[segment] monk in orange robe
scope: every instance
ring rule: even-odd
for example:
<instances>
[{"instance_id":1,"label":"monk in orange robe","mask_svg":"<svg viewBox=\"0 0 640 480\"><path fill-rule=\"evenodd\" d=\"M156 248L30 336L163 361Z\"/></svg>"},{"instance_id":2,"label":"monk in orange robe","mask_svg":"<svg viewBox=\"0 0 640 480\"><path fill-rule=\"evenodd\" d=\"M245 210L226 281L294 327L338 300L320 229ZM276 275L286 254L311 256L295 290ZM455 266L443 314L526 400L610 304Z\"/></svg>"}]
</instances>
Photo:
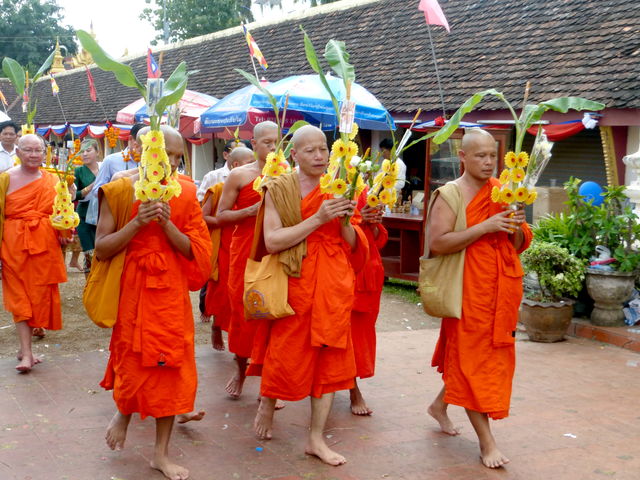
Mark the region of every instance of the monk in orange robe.
<instances>
[{"instance_id":1,"label":"monk in orange robe","mask_svg":"<svg viewBox=\"0 0 640 480\"><path fill-rule=\"evenodd\" d=\"M106 440L111 449L123 448L131 415L137 411L142 418L149 416L156 418L156 441L151 467L160 471L170 480L183 480L189 477L188 469L169 461L168 446L175 416L180 415L179 421L199 420L205 412L186 416L193 408L197 385L197 376L194 352L194 326L189 291L199 290L209 276L211 249L210 239L196 196L196 187L193 182L178 178L183 192L168 202L134 200L133 186L138 177L134 175L116 180L102 187L100 195L100 213L96 236L95 255L100 260L109 259L126 248L126 254L121 279L118 316L112 335L109 360L102 386L112 390L117 410L107 429ZM163 126L166 151L173 169L179 165L183 151L182 138L176 130ZM117 231L115 219L126 208L131 208L131 221ZM143 129L138 135L144 135L149 129Z\"/></svg>"},{"instance_id":2,"label":"monk in orange robe","mask_svg":"<svg viewBox=\"0 0 640 480\"><path fill-rule=\"evenodd\" d=\"M253 239L256 217L262 197L253 187L254 180L261 175L269 153L274 152L278 138L278 128L274 122L266 121L254 126L254 137L251 141L257 160L241 167L232 170L224 185L218 209L217 222L219 226L235 226L230 245L228 291L231 311L228 335L229 351L235 354L237 371L224 388L232 399L240 398L246 375L246 366L252 350L256 324L245 320L243 303L244 291L244 274Z\"/></svg>"},{"instance_id":3,"label":"monk in orange robe","mask_svg":"<svg viewBox=\"0 0 640 480\"><path fill-rule=\"evenodd\" d=\"M228 332L231 308L228 291L229 267L229 252L234 226L230 224L220 227L216 216L224 182L220 182L210 187L205 194L202 207L204 219L210 231L213 251L212 256L212 268L211 275L207 284L204 309L204 315L208 317L213 316L211 341L214 350L224 350L225 348L222 331ZM229 162L230 170L255 161L252 150L243 146L232 150L229 155Z\"/></svg>"},{"instance_id":4,"label":"monk in orange robe","mask_svg":"<svg viewBox=\"0 0 640 480\"><path fill-rule=\"evenodd\" d=\"M532 236L523 210L505 210L506 205L492 202L490 197L492 187L500 184L492 176L497 164L496 142L489 132L479 129L471 129L463 136L459 157L464 166L464 174L455 181L459 188L466 206L466 230L454 231L456 215L443 198L439 196L432 207L428 229L431 255L446 255L465 249L462 311L462 319L446 318L442 320L441 330L432 363L443 375L444 387L427 410L438 422L445 433L455 435L460 432L452 423L447 414L448 403L464 407L478 437L483 465L497 469L510 461L498 448L490 429L489 418L500 419L508 416L515 363L515 332L522 293L523 272L518 255L528 247Z\"/></svg>"},{"instance_id":5,"label":"monk in orange robe","mask_svg":"<svg viewBox=\"0 0 640 480\"><path fill-rule=\"evenodd\" d=\"M5 309L13 314L20 347L17 355L19 363L15 368L22 373L28 373L41 360L33 355L31 341L34 328L60 330L62 326L60 298L58 284L67 280L66 269L60 247L61 243L66 244L70 241L52 226L49 217L52 213L58 178L40 169L45 157L45 145L42 139L35 135L25 135L18 140L17 151L21 164L8 170L0 175L0 225L3 298Z\"/></svg>"},{"instance_id":6,"label":"monk in orange robe","mask_svg":"<svg viewBox=\"0 0 640 480\"><path fill-rule=\"evenodd\" d=\"M291 316L269 321L270 329L259 329L266 334L264 338L257 338L249 374L261 374L261 403L254 423L257 436L263 439L270 439L276 398L295 401L311 396L311 415L310 430L305 451L334 466L345 463L345 458L328 447L323 437L323 431L333 400L334 392L353 388L356 368L351 335L350 320L354 296L355 274L351 261L352 255L360 257L363 264L368 254L367 242L359 228L344 222L344 217L352 213L357 202L320 193L319 180L328 165L328 149L325 134L315 127L308 125L296 131L292 138L293 146L291 153L300 170L276 179L266 186L264 224L264 240L267 251L272 254L280 252L281 263L284 252L306 242L306 255L299 253L299 273L290 275L288 281L288 302L295 314ZM279 209L283 205L295 205L300 204L302 222L284 227ZM273 194L292 175L299 189L283 194ZM275 202L276 196L282 199L279 207Z\"/></svg>"},{"instance_id":7,"label":"monk in orange robe","mask_svg":"<svg viewBox=\"0 0 640 480\"><path fill-rule=\"evenodd\" d=\"M388 234L386 229L381 223L383 212L381 206L371 207L366 204L366 192L359 197L357 208L363 221L359 224L367 239L369 247L369 260L356 275L355 296L351 318L351 333L356 361L357 377L361 379L373 377L375 369L376 347L376 333L375 326L379 311L381 295L384 282L384 269L380 253L388 239ZM372 411L365 402L356 380L350 392L351 412L356 415L372 415Z\"/></svg>"}]
</instances>

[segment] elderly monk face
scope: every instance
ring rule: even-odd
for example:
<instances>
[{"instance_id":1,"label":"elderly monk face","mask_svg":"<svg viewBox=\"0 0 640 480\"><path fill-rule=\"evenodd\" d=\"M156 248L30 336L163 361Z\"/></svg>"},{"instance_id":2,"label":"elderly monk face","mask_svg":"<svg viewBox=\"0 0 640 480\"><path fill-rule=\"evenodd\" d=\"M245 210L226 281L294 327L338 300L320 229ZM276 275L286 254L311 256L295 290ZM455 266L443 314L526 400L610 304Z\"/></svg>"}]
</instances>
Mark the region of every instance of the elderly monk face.
<instances>
[{"instance_id":1,"label":"elderly monk face","mask_svg":"<svg viewBox=\"0 0 640 480\"><path fill-rule=\"evenodd\" d=\"M479 133L467 134L463 139L461 149L459 152L460 159L464 164L465 172L479 180L488 180L494 173L497 162L497 148L495 140L488 132Z\"/></svg>"},{"instance_id":2,"label":"elderly monk face","mask_svg":"<svg viewBox=\"0 0 640 480\"><path fill-rule=\"evenodd\" d=\"M328 165L329 151L325 134L315 127L310 126L306 126L298 130L294 136L294 146L292 147L291 154L302 172L311 177L319 177L323 175Z\"/></svg>"},{"instance_id":3,"label":"elderly monk face","mask_svg":"<svg viewBox=\"0 0 640 480\"><path fill-rule=\"evenodd\" d=\"M17 146L17 154L23 166L29 169L36 169L41 166L45 158L45 148L44 143L40 138L32 134L21 137Z\"/></svg>"}]
</instances>

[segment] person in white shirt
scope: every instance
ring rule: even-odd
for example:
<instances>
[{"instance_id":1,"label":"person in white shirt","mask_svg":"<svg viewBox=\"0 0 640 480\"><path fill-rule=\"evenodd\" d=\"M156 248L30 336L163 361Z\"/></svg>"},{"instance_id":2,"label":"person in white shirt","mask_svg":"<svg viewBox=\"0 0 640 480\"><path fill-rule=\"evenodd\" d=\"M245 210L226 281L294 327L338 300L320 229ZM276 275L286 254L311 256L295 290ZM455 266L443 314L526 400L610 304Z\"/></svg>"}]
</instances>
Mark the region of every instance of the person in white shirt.
<instances>
[{"instance_id":1,"label":"person in white shirt","mask_svg":"<svg viewBox=\"0 0 640 480\"><path fill-rule=\"evenodd\" d=\"M18 128L16 124L11 121L6 121L1 123L0 124L0 173L5 171L14 166L14 158L16 155L16 145Z\"/></svg>"},{"instance_id":2,"label":"person in white shirt","mask_svg":"<svg viewBox=\"0 0 640 480\"><path fill-rule=\"evenodd\" d=\"M406 183L406 172L407 168L405 163L403 162L402 158L398 157L396 161L399 166L399 171L396 182L395 187L398 196L399 202L402 197L401 192L404 187ZM390 159L391 151L393 147L393 142L390 138L385 138L380 142L379 147L381 151L382 155L384 159Z\"/></svg>"},{"instance_id":3,"label":"person in white shirt","mask_svg":"<svg viewBox=\"0 0 640 480\"><path fill-rule=\"evenodd\" d=\"M234 140L230 140L226 142L223 152L223 157L225 161L224 165L217 169L211 171L206 174L201 182L197 191L197 198L201 203L207 191L210 187L218 183L226 181L231 169L230 168L230 160L229 156L231 151L238 146L244 146L251 149L251 143L247 140L240 140L237 142Z\"/></svg>"}]
</instances>

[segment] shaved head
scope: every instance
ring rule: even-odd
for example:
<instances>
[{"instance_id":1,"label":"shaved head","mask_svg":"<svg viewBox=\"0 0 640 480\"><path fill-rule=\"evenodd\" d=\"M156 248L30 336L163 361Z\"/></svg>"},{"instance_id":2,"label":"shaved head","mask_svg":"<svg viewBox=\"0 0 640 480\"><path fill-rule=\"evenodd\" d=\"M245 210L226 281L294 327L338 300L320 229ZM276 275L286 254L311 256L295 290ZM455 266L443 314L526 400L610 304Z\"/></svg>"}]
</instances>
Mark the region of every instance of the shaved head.
<instances>
[{"instance_id":1,"label":"shaved head","mask_svg":"<svg viewBox=\"0 0 640 480\"><path fill-rule=\"evenodd\" d=\"M299 149L307 143L313 139L321 138L320 136L326 140L325 133L317 127L310 125L306 125L296 130L291 139L292 144L294 149Z\"/></svg>"},{"instance_id":2,"label":"shaved head","mask_svg":"<svg viewBox=\"0 0 640 480\"><path fill-rule=\"evenodd\" d=\"M277 124L271 121L265 121L257 124L254 128L253 134L253 138L257 140L262 137L274 131L275 129L276 133L278 128Z\"/></svg>"},{"instance_id":3,"label":"shaved head","mask_svg":"<svg viewBox=\"0 0 640 480\"><path fill-rule=\"evenodd\" d=\"M466 129L462 138L460 150L465 151L472 149L479 142L488 141L495 142L495 140L491 134L487 131L483 129L476 127Z\"/></svg>"},{"instance_id":4,"label":"shaved head","mask_svg":"<svg viewBox=\"0 0 640 480\"><path fill-rule=\"evenodd\" d=\"M241 146L242 147L237 147L232 150L229 155L229 163L234 167L241 166L254 161L255 159L253 151L247 147Z\"/></svg>"},{"instance_id":5,"label":"shaved head","mask_svg":"<svg viewBox=\"0 0 640 480\"><path fill-rule=\"evenodd\" d=\"M169 136L174 137L182 142L182 136L179 131L172 127L167 125L160 125L160 131L164 134L165 138ZM141 136L147 134L151 130L151 126L146 126L138 131L136 139L139 143Z\"/></svg>"},{"instance_id":6,"label":"shaved head","mask_svg":"<svg viewBox=\"0 0 640 480\"><path fill-rule=\"evenodd\" d=\"M23 148L25 147L23 147L26 143L30 143L34 140L36 140L43 144L41 145L46 148L46 144L43 138L35 134L27 134L22 136L18 139L17 146L18 149Z\"/></svg>"}]
</instances>

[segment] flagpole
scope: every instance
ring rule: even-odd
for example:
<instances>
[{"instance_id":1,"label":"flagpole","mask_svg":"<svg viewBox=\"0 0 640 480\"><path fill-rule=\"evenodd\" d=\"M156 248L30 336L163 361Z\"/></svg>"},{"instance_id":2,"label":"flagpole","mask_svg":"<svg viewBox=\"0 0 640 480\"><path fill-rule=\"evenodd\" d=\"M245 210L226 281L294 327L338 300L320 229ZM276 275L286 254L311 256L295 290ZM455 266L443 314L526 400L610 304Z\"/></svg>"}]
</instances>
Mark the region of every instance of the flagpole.
<instances>
[{"instance_id":1,"label":"flagpole","mask_svg":"<svg viewBox=\"0 0 640 480\"><path fill-rule=\"evenodd\" d=\"M437 59L433 42L429 23L427 21L428 34L434 63L435 71L439 93L442 107L443 118L446 118L446 112L443 94L443 91L440 78L438 67Z\"/></svg>"},{"instance_id":2,"label":"flagpole","mask_svg":"<svg viewBox=\"0 0 640 480\"><path fill-rule=\"evenodd\" d=\"M257 70L255 64L255 60L253 56L254 55L250 55L251 60L254 71L255 76L257 81L260 82L260 78L258 77Z\"/></svg>"}]
</instances>

